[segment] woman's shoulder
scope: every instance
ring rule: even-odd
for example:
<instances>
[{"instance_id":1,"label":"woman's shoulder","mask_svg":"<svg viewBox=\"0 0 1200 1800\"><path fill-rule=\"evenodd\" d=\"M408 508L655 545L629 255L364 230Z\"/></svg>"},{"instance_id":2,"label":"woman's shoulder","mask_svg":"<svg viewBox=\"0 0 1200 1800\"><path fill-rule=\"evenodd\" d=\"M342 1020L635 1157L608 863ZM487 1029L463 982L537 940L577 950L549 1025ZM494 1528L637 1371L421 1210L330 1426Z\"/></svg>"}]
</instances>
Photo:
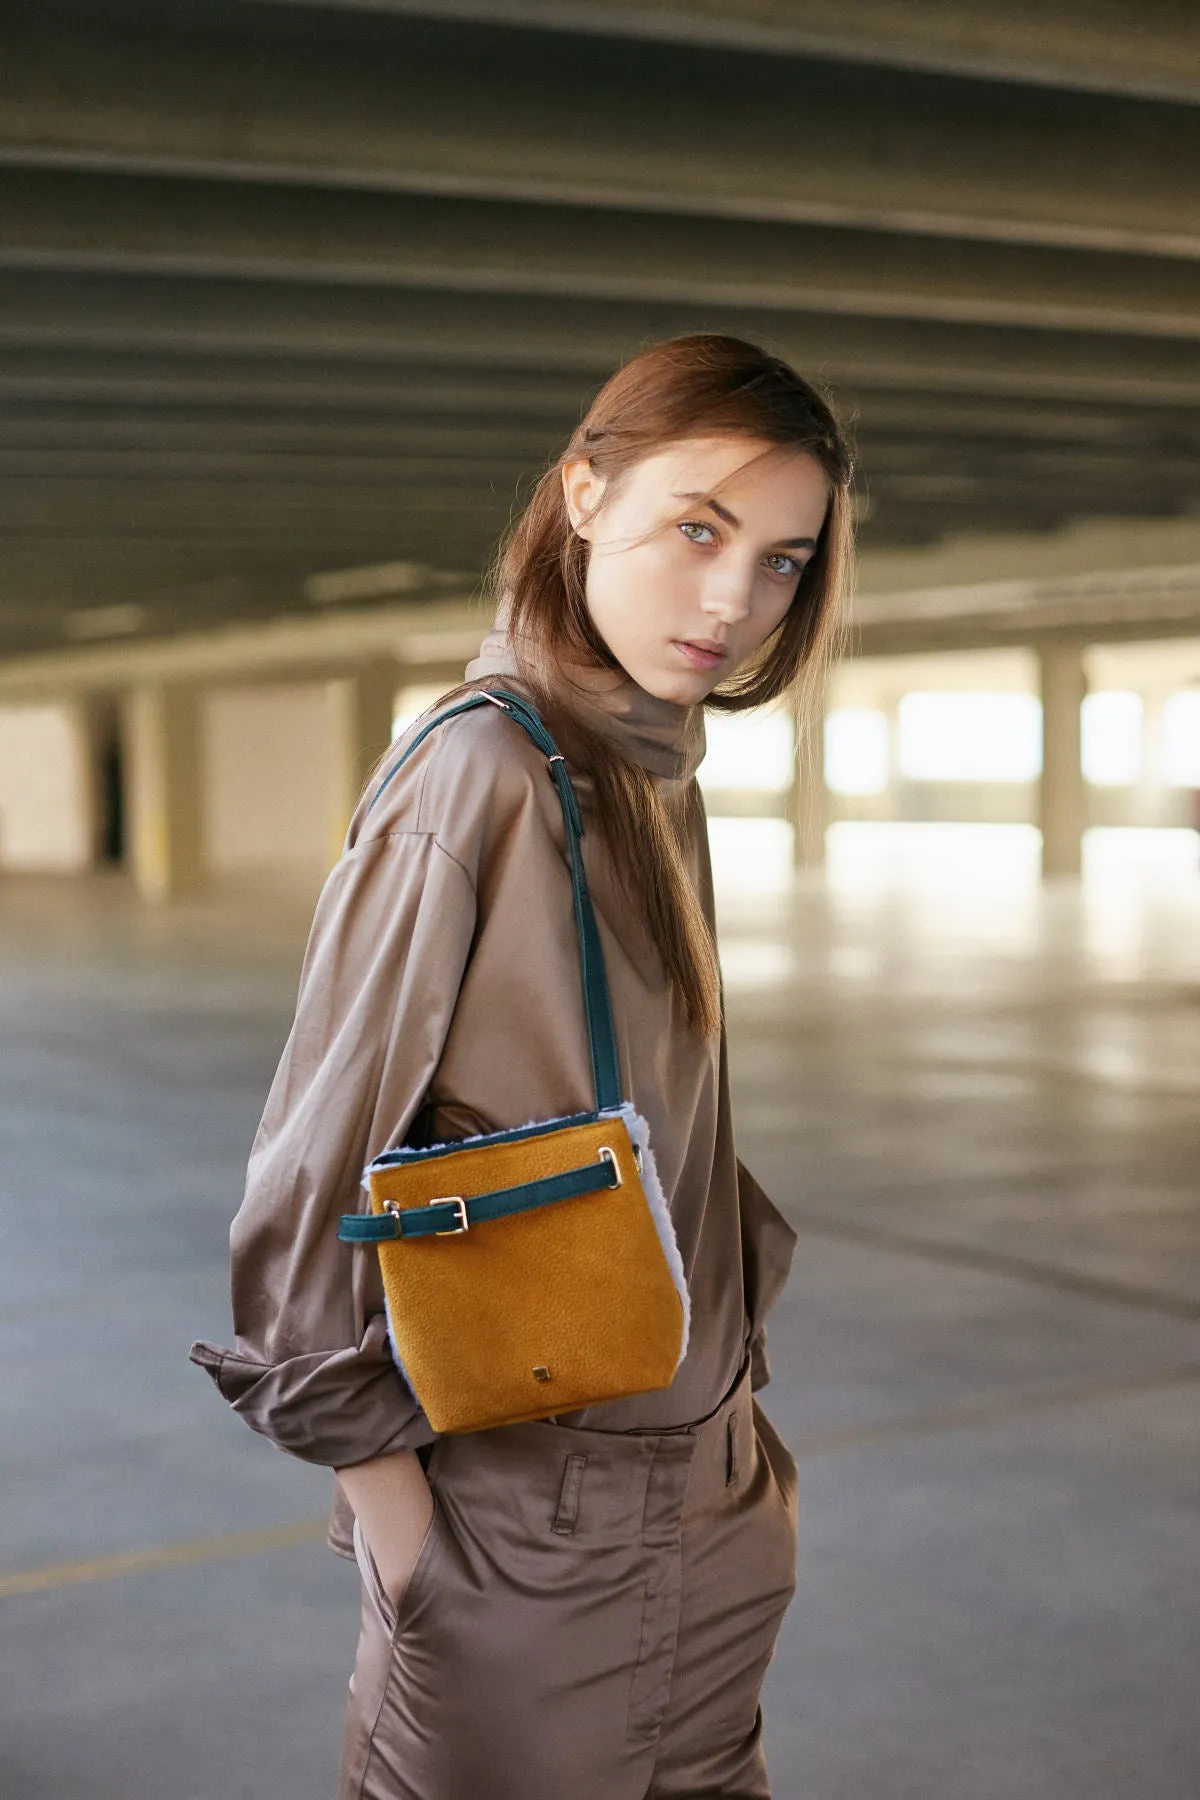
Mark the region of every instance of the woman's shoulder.
<instances>
[{"instance_id":1,"label":"woman's shoulder","mask_svg":"<svg viewBox=\"0 0 1200 1800\"><path fill-rule=\"evenodd\" d=\"M414 722L399 736L363 798L356 821L358 841L403 832L433 835L451 852L506 827L519 813L558 811L553 787L546 777L546 759L525 731L498 707L485 703L457 713L455 700ZM554 803L552 810L539 804L547 799Z\"/></svg>"}]
</instances>

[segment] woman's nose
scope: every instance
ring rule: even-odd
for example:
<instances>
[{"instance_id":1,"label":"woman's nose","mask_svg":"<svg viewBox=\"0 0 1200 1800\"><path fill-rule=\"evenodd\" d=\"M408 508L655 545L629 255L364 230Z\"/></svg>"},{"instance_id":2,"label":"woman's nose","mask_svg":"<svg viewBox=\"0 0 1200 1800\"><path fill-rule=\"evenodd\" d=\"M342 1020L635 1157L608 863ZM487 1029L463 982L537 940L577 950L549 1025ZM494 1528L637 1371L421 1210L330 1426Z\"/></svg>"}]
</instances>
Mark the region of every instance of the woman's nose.
<instances>
[{"instance_id":1,"label":"woman's nose","mask_svg":"<svg viewBox=\"0 0 1200 1800\"><path fill-rule=\"evenodd\" d=\"M728 624L737 623L746 617L750 611L752 594L752 577L736 571L727 571L719 574L715 572L706 587L703 604L706 613Z\"/></svg>"}]
</instances>

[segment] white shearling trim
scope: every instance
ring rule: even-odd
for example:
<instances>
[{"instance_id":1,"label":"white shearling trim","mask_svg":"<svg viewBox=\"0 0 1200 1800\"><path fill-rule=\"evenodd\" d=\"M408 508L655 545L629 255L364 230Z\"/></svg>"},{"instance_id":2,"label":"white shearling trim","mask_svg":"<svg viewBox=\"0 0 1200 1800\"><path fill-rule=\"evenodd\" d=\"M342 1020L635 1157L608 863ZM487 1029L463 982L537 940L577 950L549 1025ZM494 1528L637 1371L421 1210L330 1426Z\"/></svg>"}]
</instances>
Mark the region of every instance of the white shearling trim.
<instances>
[{"instance_id":1,"label":"white shearling trim","mask_svg":"<svg viewBox=\"0 0 1200 1800\"><path fill-rule=\"evenodd\" d=\"M664 1254L683 1309L683 1333L678 1367L686 1356L690 1333L690 1299L685 1272L668 1205L650 1145L648 1123L627 1100L619 1110L619 1116L624 1120L632 1143L640 1153L642 1183Z\"/></svg>"}]
</instances>

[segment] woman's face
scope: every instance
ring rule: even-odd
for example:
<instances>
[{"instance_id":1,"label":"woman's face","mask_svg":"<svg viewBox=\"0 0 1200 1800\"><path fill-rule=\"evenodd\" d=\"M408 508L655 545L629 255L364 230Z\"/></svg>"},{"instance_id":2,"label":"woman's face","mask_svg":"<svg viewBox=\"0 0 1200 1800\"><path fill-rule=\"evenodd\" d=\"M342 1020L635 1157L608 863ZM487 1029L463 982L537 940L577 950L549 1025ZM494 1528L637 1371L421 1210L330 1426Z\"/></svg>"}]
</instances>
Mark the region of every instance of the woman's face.
<instances>
[{"instance_id":1,"label":"woman's face","mask_svg":"<svg viewBox=\"0 0 1200 1800\"><path fill-rule=\"evenodd\" d=\"M781 622L794 597L802 568L813 554L829 501L829 481L812 457L745 437L684 440L632 467L606 495L606 483L584 458L565 465L564 490L572 525L589 544L586 596L592 619L609 650L635 682L656 697L686 706L697 704L752 657Z\"/></svg>"}]
</instances>

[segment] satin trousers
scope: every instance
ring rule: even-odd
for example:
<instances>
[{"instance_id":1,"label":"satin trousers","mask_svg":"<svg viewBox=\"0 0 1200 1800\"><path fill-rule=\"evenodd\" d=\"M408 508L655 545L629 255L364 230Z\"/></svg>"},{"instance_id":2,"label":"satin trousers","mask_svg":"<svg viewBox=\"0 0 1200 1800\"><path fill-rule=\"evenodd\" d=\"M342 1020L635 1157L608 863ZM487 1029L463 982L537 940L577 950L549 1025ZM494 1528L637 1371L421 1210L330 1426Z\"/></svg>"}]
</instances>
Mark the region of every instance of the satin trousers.
<instances>
[{"instance_id":1,"label":"satin trousers","mask_svg":"<svg viewBox=\"0 0 1200 1800\"><path fill-rule=\"evenodd\" d=\"M606 1433L535 1423L437 1440L427 1468L435 1502L433 1521L398 1609L391 1606L358 1528L355 1543L363 1584L361 1629L346 1721L339 1800L765 1800L771 1794L761 1744L760 1688L796 1578L796 1464L751 1394L748 1369L717 1412L692 1427L660 1433Z\"/></svg>"}]
</instances>

